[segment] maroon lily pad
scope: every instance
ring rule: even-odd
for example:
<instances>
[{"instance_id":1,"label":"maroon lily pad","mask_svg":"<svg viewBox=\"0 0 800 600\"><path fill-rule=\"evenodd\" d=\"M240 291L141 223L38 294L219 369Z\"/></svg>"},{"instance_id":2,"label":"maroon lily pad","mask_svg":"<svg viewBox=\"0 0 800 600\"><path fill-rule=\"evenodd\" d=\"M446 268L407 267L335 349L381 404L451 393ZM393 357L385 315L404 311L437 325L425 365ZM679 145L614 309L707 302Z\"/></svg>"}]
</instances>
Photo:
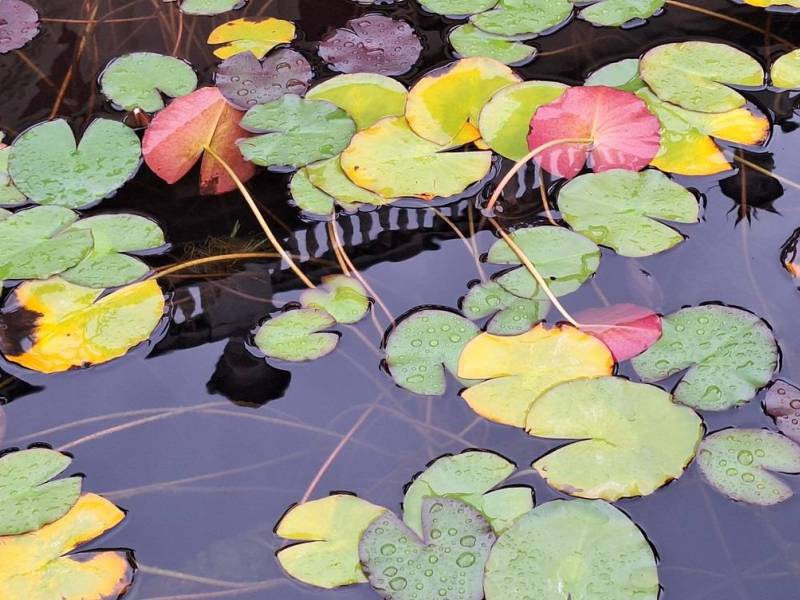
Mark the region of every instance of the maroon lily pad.
<instances>
[{"instance_id":1,"label":"maroon lily pad","mask_svg":"<svg viewBox=\"0 0 800 600\"><path fill-rule=\"evenodd\" d=\"M768 389L765 400L765 410L774 419L779 430L788 437L800 443L800 389L782 380L776 380Z\"/></svg>"},{"instance_id":2,"label":"maroon lily pad","mask_svg":"<svg viewBox=\"0 0 800 600\"><path fill-rule=\"evenodd\" d=\"M319 44L319 56L329 64L331 69L343 73L369 72L390 76L400 75L408 72L417 61L422 51L422 44L412 28L408 23L377 14L368 14L361 17L348 21L345 28L338 29L324 38Z\"/></svg>"},{"instance_id":3,"label":"maroon lily pad","mask_svg":"<svg viewBox=\"0 0 800 600\"><path fill-rule=\"evenodd\" d=\"M311 65L303 55L291 49L281 49L269 55L261 62L251 52L244 52L231 57L220 64L215 77L215 83L226 100L236 108L246 110L254 106L272 101L286 94L304 95L313 76Z\"/></svg>"},{"instance_id":4,"label":"maroon lily pad","mask_svg":"<svg viewBox=\"0 0 800 600\"><path fill-rule=\"evenodd\" d=\"M21 0L0 0L0 53L6 53L21 48L35 37L39 32L39 17L37 11L31 6Z\"/></svg>"},{"instance_id":5,"label":"maroon lily pad","mask_svg":"<svg viewBox=\"0 0 800 600\"><path fill-rule=\"evenodd\" d=\"M577 315L581 330L601 340L609 349L617 362L627 360L642 353L656 342L661 337L662 329L661 318L652 310L631 304L619 304L606 307L585 310Z\"/></svg>"}]
</instances>

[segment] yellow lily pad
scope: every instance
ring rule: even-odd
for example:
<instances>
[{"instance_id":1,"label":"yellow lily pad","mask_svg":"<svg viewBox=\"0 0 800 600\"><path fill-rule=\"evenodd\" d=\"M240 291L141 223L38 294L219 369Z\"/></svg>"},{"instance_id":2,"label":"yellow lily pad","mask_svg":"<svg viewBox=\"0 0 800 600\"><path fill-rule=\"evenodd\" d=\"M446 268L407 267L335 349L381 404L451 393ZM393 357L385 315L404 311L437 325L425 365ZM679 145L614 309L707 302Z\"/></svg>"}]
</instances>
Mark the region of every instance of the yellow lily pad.
<instances>
[{"instance_id":1,"label":"yellow lily pad","mask_svg":"<svg viewBox=\"0 0 800 600\"><path fill-rule=\"evenodd\" d=\"M771 70L771 81L774 86L784 89L800 89L800 50L794 50L778 58L774 63ZM800 8L800 2L796 5Z\"/></svg>"},{"instance_id":2,"label":"yellow lily pad","mask_svg":"<svg viewBox=\"0 0 800 600\"><path fill-rule=\"evenodd\" d=\"M405 110L407 90L401 83L387 76L371 73L341 74L314 87L306 94L307 98L328 101L345 111L356 123L358 130L366 129L385 117L402 116Z\"/></svg>"},{"instance_id":3,"label":"yellow lily pad","mask_svg":"<svg viewBox=\"0 0 800 600\"><path fill-rule=\"evenodd\" d=\"M212 45L226 44L214 50L214 55L222 59L226 59L243 52L250 52L260 61L274 46L291 42L295 38L296 30L294 23L280 19L270 18L256 21L243 18L224 23L212 31L207 41Z\"/></svg>"}]
</instances>

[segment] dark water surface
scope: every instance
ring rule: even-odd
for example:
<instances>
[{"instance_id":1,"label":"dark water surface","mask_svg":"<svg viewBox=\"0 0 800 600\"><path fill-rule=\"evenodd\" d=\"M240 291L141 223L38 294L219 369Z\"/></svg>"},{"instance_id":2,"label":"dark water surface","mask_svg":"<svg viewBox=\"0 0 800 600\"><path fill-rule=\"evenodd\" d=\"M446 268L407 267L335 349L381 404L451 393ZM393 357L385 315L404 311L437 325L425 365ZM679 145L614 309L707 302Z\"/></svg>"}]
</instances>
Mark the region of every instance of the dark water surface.
<instances>
[{"instance_id":1,"label":"dark water surface","mask_svg":"<svg viewBox=\"0 0 800 600\"><path fill-rule=\"evenodd\" d=\"M366 585L327 593L285 579L273 556L281 541L271 532L279 517L313 485L312 498L345 489L397 511L405 482L435 457L473 447L493 449L524 467L558 444L479 419L457 395L458 385L452 380L446 396L428 399L398 389L380 368L379 343L388 319L376 310L380 331L369 318L345 333L334 354L307 365L267 364L245 348L253 327L271 312L297 299L301 284L275 262L255 261L213 265L160 282L173 296L173 324L148 355L144 349L99 368L49 377L31 375L4 363L0 395L7 403L8 432L2 446L47 443L75 454L74 470L87 474L85 489L103 494L130 512L124 525L93 547L132 547L142 568L129 598L365 599L377 597ZM677 178L703 195L703 219L698 225L679 227L689 240L663 255L635 260L604 251L597 277L564 302L573 312L607 302L635 302L664 313L709 300L745 307L765 318L774 329L784 355L780 377L800 384L800 292L779 261L780 248L800 224L800 192L750 170L703 178ZM768 509L732 503L705 484L694 464L681 479L650 496L618 503L646 533L661 557L660 574L666 600L779 600L800 598L800 497ZM85 23L44 22L44 33L22 52L0 56L0 128L13 135L57 112L79 130L96 114L119 118L96 91L96 76L109 59L133 50L172 53L177 31L176 6L153 0L29 0L47 19L87 19L97 8L97 18L157 17L132 22L99 22L84 39ZM339 217L348 252L395 317L423 303L454 307L478 272L466 246L442 220L425 208L386 207L374 213ZM727 42L760 57L765 66L787 49L766 34L673 6L644 26L628 30L596 29L581 20L535 42L543 55L520 71L525 77L579 84L590 72L614 60L637 56L657 44L692 39ZM209 198L196 195L196 173L171 188L143 169L119 194L88 213L130 210L159 219L173 247L150 262L155 266L197 257L264 247L256 224L238 194ZM329 30L370 9L347 0L251 0L248 9L216 18L186 17L178 55L190 60L209 84L216 61L204 42L210 29L230 18L261 13L297 22L300 49L313 62L319 80L334 75L317 59L313 44ZM337 270L323 224L304 223L287 203L287 177L264 173L248 185L290 248L303 257L303 267L314 279ZM748 97L778 123L768 147L746 157L789 178L800 179L800 120L790 94L759 92ZM410 85L424 72L453 59L443 37L450 23L436 16L421 15L414 0L378 10L412 21L425 43L424 62L400 80ZM687 0L695 5L724 12L799 44L800 18L719 0ZM762 394L740 409L702 415L710 432L730 425L762 427L773 424L761 409ZM468 198L441 210L468 236ZM559 496L535 474L514 480L534 486L538 504ZM512 212L523 216L505 221L508 226L537 219L530 204ZM475 234L479 252L485 252L496 237L487 228ZM57 101L62 82L71 70L62 101ZM800 477L785 478L799 492Z\"/></svg>"}]
</instances>

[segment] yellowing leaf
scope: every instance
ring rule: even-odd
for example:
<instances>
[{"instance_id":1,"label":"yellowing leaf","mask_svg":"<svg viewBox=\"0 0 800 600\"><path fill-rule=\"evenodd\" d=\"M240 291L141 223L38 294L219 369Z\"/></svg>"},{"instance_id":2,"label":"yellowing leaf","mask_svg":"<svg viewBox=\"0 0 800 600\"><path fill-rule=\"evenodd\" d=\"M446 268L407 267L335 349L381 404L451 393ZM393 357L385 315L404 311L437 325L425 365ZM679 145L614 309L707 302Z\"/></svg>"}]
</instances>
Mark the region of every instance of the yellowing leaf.
<instances>
[{"instance_id":1,"label":"yellowing leaf","mask_svg":"<svg viewBox=\"0 0 800 600\"><path fill-rule=\"evenodd\" d=\"M559 326L549 329L540 324L528 332L517 336L500 336L484 333L473 339L465 348L460 357L458 376L465 379L489 379L463 391L462 397L476 413L495 422L524 428L528 412L540 396L550 388L565 381L611 374L614 363L611 353L601 341L570 326Z\"/></svg>"},{"instance_id":2,"label":"yellowing leaf","mask_svg":"<svg viewBox=\"0 0 800 600\"><path fill-rule=\"evenodd\" d=\"M98 537L124 520L124 513L108 500L93 494L86 494L80 498L73 508L62 518L35 532L16 536L0 537L0 598L24 600L101 600L118 598L132 584L133 570L126 553L119 551L85 552L69 555L77 547Z\"/></svg>"},{"instance_id":3,"label":"yellowing leaf","mask_svg":"<svg viewBox=\"0 0 800 600\"><path fill-rule=\"evenodd\" d=\"M408 92L401 83L387 76L371 73L341 74L312 88L305 96L310 99L325 100L346 111L355 122L359 130L367 128L383 118L390 116L403 116Z\"/></svg>"},{"instance_id":4,"label":"yellowing leaf","mask_svg":"<svg viewBox=\"0 0 800 600\"><path fill-rule=\"evenodd\" d=\"M800 88L800 50L795 50L779 57L774 63L771 70L771 80L773 85L779 88L792 90ZM796 6L800 7L800 0Z\"/></svg>"},{"instance_id":5,"label":"yellowing leaf","mask_svg":"<svg viewBox=\"0 0 800 600\"><path fill-rule=\"evenodd\" d=\"M273 18L256 21L243 18L227 22L212 31L207 41L210 45L227 44L214 50L214 55L222 59L226 59L243 52L250 52L260 61L271 49L280 44L289 43L294 39L296 31L295 25L289 21Z\"/></svg>"}]
</instances>

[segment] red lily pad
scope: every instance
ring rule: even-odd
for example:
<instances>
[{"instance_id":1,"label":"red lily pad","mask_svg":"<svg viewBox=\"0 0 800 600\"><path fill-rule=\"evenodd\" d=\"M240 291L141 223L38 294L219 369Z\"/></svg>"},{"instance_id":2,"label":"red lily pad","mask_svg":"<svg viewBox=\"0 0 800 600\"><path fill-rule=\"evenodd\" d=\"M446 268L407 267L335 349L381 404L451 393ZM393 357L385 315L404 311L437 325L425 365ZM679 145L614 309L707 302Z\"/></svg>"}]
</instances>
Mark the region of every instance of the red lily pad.
<instances>
[{"instance_id":1,"label":"red lily pad","mask_svg":"<svg viewBox=\"0 0 800 600\"><path fill-rule=\"evenodd\" d=\"M408 23L377 14L369 14L348 21L345 28L338 29L323 39L319 45L319 55L333 70L343 73L368 72L391 76L407 73L417 61L422 51L422 44L412 28Z\"/></svg>"},{"instance_id":2,"label":"red lily pad","mask_svg":"<svg viewBox=\"0 0 800 600\"><path fill-rule=\"evenodd\" d=\"M652 310L631 304L619 304L606 307L585 310L574 317L581 325L581 330L601 340L609 349L617 362L627 360L642 353L656 342L661 336L662 330L661 317Z\"/></svg>"},{"instance_id":3,"label":"red lily pad","mask_svg":"<svg viewBox=\"0 0 800 600\"><path fill-rule=\"evenodd\" d=\"M202 156L200 176L200 190L203 195L214 195L226 193L236 189L235 183L215 158L204 151L208 146L227 163L242 181L248 181L255 173L255 166L243 158L236 145L236 141L253 135L239 126L243 114L230 106L216 87L205 87L172 102L154 117L144 136L142 147L145 161L152 171L169 184L173 184L186 175Z\"/></svg>"},{"instance_id":4,"label":"red lily pad","mask_svg":"<svg viewBox=\"0 0 800 600\"><path fill-rule=\"evenodd\" d=\"M291 49L282 49L272 53L261 62L250 52L239 53L221 63L215 77L215 83L226 100L236 108L246 110L253 106L266 103L288 94L304 95L313 76L311 65L303 55Z\"/></svg>"},{"instance_id":5,"label":"red lily pad","mask_svg":"<svg viewBox=\"0 0 800 600\"><path fill-rule=\"evenodd\" d=\"M774 419L779 430L788 437L800 443L800 389L782 380L776 380L768 389L765 400L765 410Z\"/></svg>"},{"instance_id":6,"label":"red lily pad","mask_svg":"<svg viewBox=\"0 0 800 600\"><path fill-rule=\"evenodd\" d=\"M531 122L531 132L528 138L528 147L533 150L549 143L557 143L534 158L542 168L554 175L571 179L580 172L589 160L595 173L615 169L624 169L638 171L646 167L656 155L660 147L660 122L649 110L645 102L632 93L603 86L570 88L557 100L538 109ZM587 140L559 144L557 140Z\"/></svg>"},{"instance_id":7,"label":"red lily pad","mask_svg":"<svg viewBox=\"0 0 800 600\"><path fill-rule=\"evenodd\" d=\"M37 11L27 3L20 0L0 0L0 54L21 48L39 34L39 17Z\"/></svg>"}]
</instances>

